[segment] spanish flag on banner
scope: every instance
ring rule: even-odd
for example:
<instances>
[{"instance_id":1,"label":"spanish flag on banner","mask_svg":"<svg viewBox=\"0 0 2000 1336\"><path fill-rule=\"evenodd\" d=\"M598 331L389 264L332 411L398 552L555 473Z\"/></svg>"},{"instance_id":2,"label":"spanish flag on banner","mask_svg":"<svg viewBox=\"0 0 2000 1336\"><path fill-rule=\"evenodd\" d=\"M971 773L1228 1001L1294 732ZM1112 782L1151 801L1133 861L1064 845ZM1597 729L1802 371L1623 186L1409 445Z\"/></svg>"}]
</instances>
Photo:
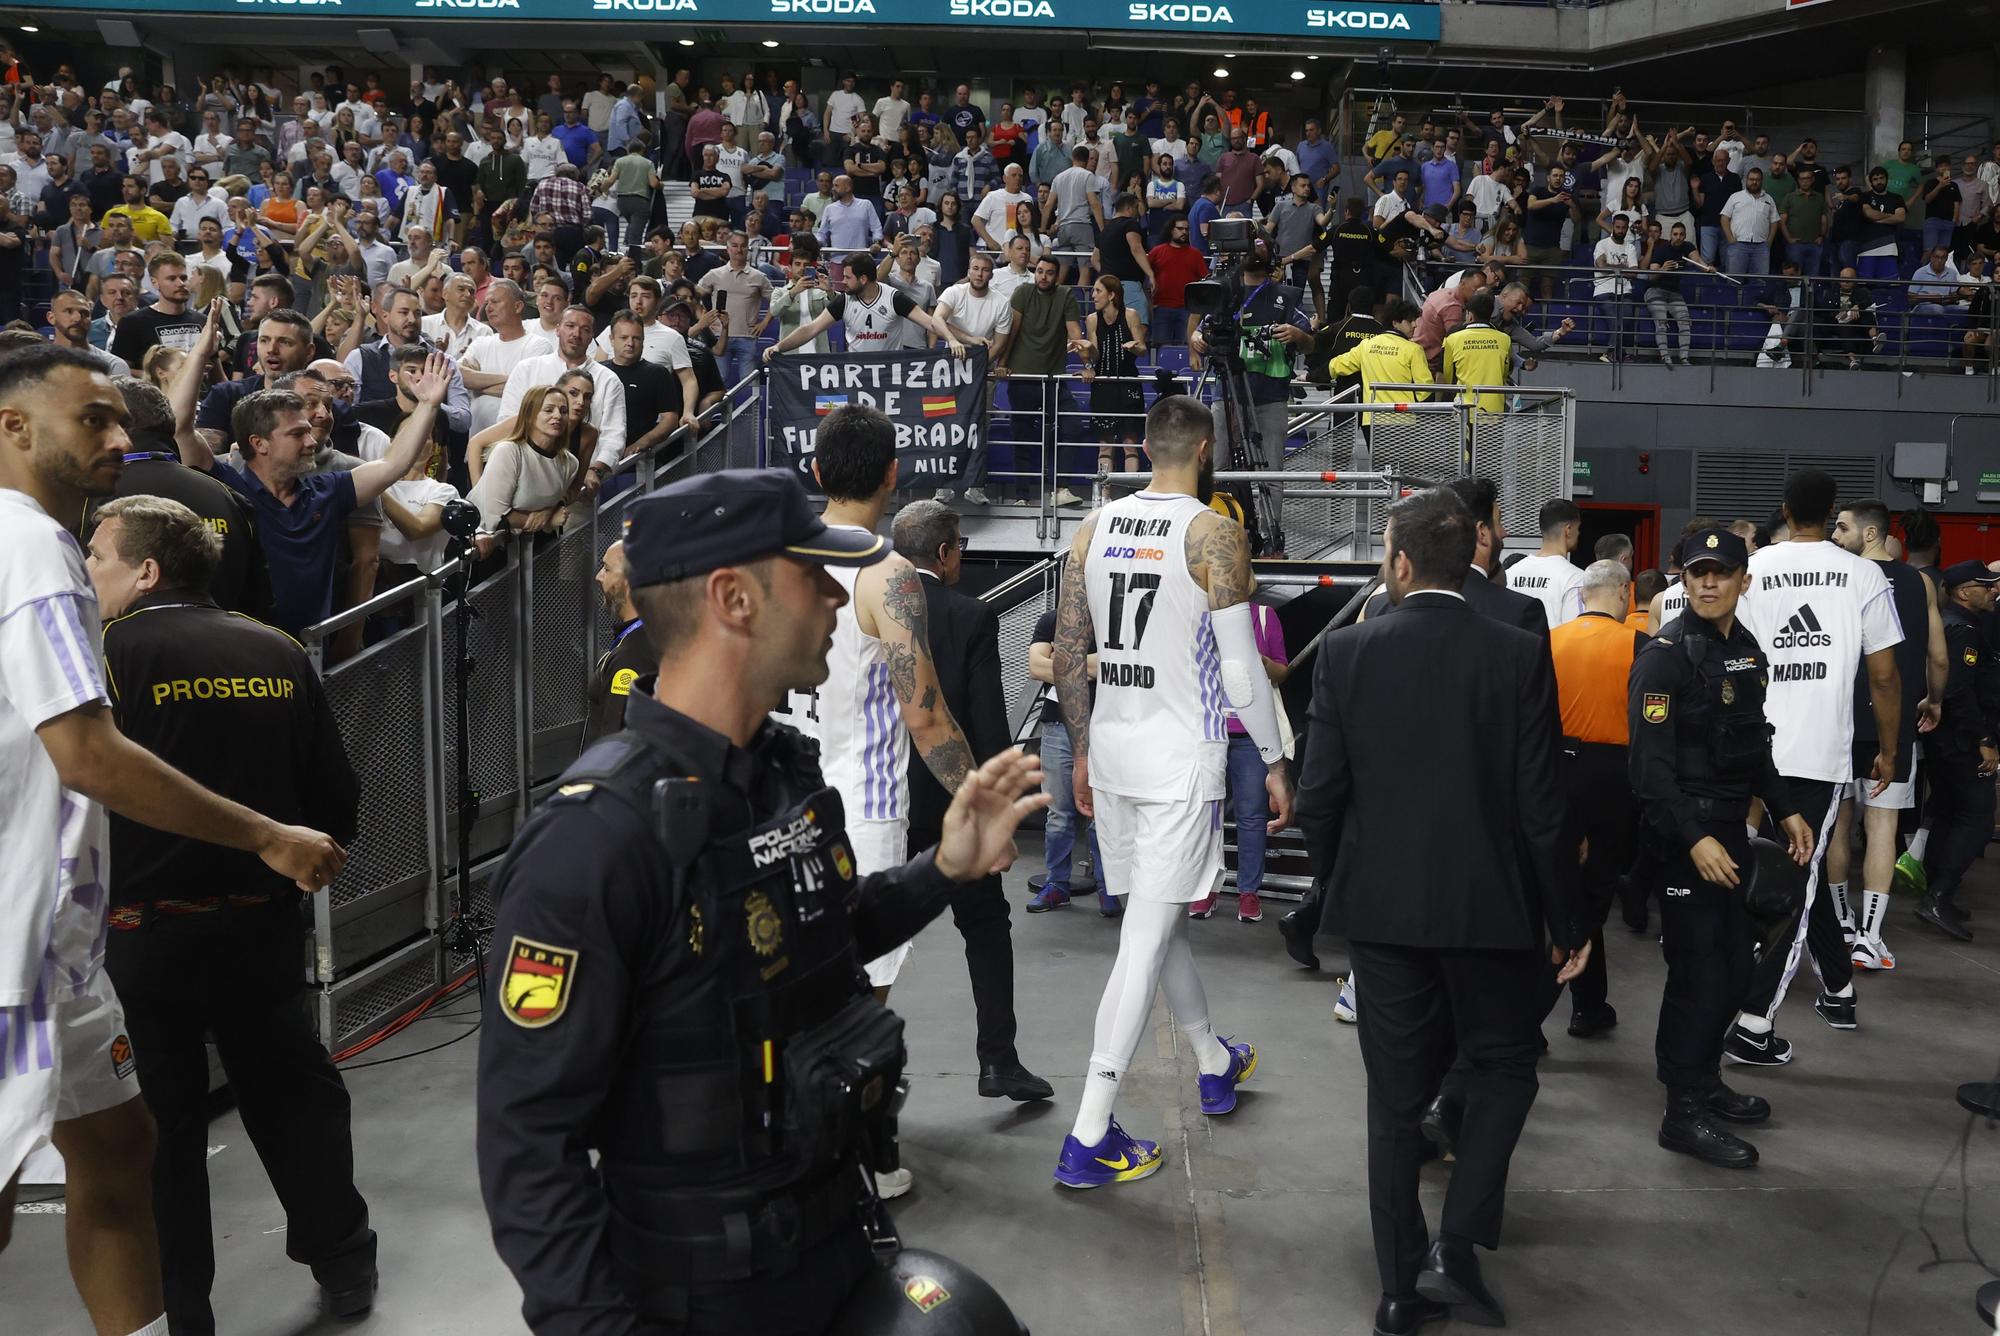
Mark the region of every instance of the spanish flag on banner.
<instances>
[{"instance_id":1,"label":"spanish flag on banner","mask_svg":"<svg viewBox=\"0 0 2000 1336\"><path fill-rule=\"evenodd\" d=\"M957 402L955 396L947 395L927 395L922 397L922 412L926 418L955 416L957 410Z\"/></svg>"}]
</instances>

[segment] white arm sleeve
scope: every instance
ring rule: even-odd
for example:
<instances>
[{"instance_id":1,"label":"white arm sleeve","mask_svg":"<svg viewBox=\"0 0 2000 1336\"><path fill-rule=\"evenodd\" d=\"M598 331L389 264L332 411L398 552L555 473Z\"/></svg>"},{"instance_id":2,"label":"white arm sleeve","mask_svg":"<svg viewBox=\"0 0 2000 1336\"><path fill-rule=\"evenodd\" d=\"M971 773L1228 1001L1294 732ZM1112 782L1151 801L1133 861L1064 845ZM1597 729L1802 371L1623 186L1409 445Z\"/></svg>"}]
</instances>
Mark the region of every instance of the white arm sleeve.
<instances>
[{"instance_id":1,"label":"white arm sleeve","mask_svg":"<svg viewBox=\"0 0 2000 1336\"><path fill-rule=\"evenodd\" d=\"M1211 612L1210 621L1220 661L1220 675L1226 699L1267 764L1284 758L1275 700L1255 639L1253 617L1250 604L1242 603Z\"/></svg>"}]
</instances>

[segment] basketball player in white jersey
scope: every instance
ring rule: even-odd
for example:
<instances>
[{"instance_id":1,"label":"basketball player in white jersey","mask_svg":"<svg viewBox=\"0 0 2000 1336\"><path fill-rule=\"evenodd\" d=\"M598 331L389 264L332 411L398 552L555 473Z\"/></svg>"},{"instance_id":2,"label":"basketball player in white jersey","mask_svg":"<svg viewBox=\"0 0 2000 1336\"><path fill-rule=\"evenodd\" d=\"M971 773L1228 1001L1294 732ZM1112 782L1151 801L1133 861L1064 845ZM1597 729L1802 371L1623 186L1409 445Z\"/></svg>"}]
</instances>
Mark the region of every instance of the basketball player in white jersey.
<instances>
[{"instance_id":1,"label":"basketball player in white jersey","mask_svg":"<svg viewBox=\"0 0 2000 1336\"><path fill-rule=\"evenodd\" d=\"M1685 613L1687 605L1687 590L1682 579L1679 566L1679 545L1692 535L1705 529L1723 526L1704 516L1694 516L1687 522L1679 539L1669 554L1668 584L1648 605L1649 633L1656 636L1666 624L1681 617Z\"/></svg>"},{"instance_id":2,"label":"basketball player in white jersey","mask_svg":"<svg viewBox=\"0 0 2000 1336\"><path fill-rule=\"evenodd\" d=\"M1806 904L1787 947L1758 961L1742 1011L1726 1040L1725 1053L1735 1062L1773 1067L1790 1061L1793 1046L1774 1032L1775 1017L1803 954L1809 951L1822 986L1814 1010L1834 1030L1857 1029L1852 953L1821 869L1843 786L1858 779L1853 751L1856 674L1863 664L1876 726L1875 758L1864 783L1868 796L1880 798L1897 773L1902 702L1900 675L1893 650L1905 637L1890 586L1880 566L1828 541L1837 487L1829 473L1808 469L1792 474L1784 488L1788 538L1757 550L1748 563L1749 583L1736 616L1763 648L1770 670L1764 713L1771 727L1773 759L1795 809L1815 832L1814 856L1807 866Z\"/></svg>"},{"instance_id":3,"label":"basketball player in white jersey","mask_svg":"<svg viewBox=\"0 0 2000 1336\"><path fill-rule=\"evenodd\" d=\"M1162 1163L1158 1144L1130 1137L1111 1117L1117 1089L1142 1037L1157 988L1162 989L1198 1066L1202 1110L1216 1116L1236 1107L1236 1088L1257 1066L1253 1047L1215 1037L1187 939L1186 905L1209 894L1222 871L1222 817L1227 747L1225 708L1235 710L1266 764L1274 829L1290 824L1293 789L1283 756L1274 697L1256 647L1248 599L1254 587L1246 532L1199 499L1212 488L1214 429L1211 411L1194 397L1161 397L1146 417L1146 447L1154 470L1151 488L1105 505L1083 521L1062 575L1053 645L1054 676L1075 755L1074 780L1078 810L1097 821L1102 860L1111 884L1128 892L1118 955L1098 1011L1089 1069L1076 1123L1063 1147L1054 1178L1066 1186L1086 1188L1144 1178ZM1094 705L1087 680L1093 632L1098 663Z\"/></svg>"},{"instance_id":4,"label":"basketball player in white jersey","mask_svg":"<svg viewBox=\"0 0 2000 1336\"><path fill-rule=\"evenodd\" d=\"M793 696L788 721L820 742L823 776L840 794L859 876L897 866L907 859L909 754L912 743L942 787L955 794L973 765L969 745L943 699L928 641L926 600L915 568L907 559L893 553L869 568L826 567L848 592L849 600L838 612L826 680L811 696ZM813 460L814 477L829 500L823 516L828 525L875 532L896 486L895 424L877 409L852 404L829 413L817 430ZM878 997L885 999L912 947L907 942L865 966ZM882 1195L893 1196L909 1190L909 1170L900 1168L877 1177Z\"/></svg>"},{"instance_id":5,"label":"basketball player in white jersey","mask_svg":"<svg viewBox=\"0 0 2000 1336\"><path fill-rule=\"evenodd\" d=\"M1541 546L1539 552L1516 563L1505 571L1506 587L1541 602L1551 628L1579 616L1583 612L1582 595L1583 572L1569 559L1581 536L1581 511L1573 501L1556 497L1542 505L1538 517Z\"/></svg>"},{"instance_id":6,"label":"basketball player in white jersey","mask_svg":"<svg viewBox=\"0 0 2000 1336\"><path fill-rule=\"evenodd\" d=\"M843 262L843 284L846 292L829 295L825 309L765 352L765 361L811 341L837 323L842 325L849 352L889 351L904 347L905 322L913 322L946 344L954 357L963 358L967 348L944 322L932 316L905 293L879 284L876 257L857 251Z\"/></svg>"}]
</instances>

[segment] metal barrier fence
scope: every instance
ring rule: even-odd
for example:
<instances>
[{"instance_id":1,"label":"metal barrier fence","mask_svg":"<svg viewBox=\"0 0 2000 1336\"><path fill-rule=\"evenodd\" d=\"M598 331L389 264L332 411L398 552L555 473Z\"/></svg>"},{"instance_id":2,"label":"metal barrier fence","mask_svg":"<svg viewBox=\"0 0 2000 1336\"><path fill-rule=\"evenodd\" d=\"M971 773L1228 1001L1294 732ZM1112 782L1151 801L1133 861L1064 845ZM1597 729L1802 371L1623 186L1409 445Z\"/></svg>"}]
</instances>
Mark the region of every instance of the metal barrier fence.
<instances>
[{"instance_id":1,"label":"metal barrier fence","mask_svg":"<svg viewBox=\"0 0 2000 1336\"><path fill-rule=\"evenodd\" d=\"M456 840L458 627L449 593L458 571L455 561L309 629L301 636L315 656L338 632L372 618L401 625L323 675L350 754L365 771L359 830L340 881L314 899L310 972L322 1039L337 1050L402 1014L469 962L447 954L440 929L451 917ZM754 378L737 385L697 431L678 433L628 471L631 482L579 516L564 532L504 544L496 567L470 589L470 762L478 805L472 833L471 901L476 911L491 914L488 880L538 794L579 752L588 706L588 678L610 634L593 576L631 501L678 475L766 463L764 396ZM1507 498L1531 511L1548 496L1566 491L1571 450L1567 391L1517 391L1535 411L1488 416L1446 399L1396 412L1376 406L1370 436L1377 468L1425 479L1456 476L1475 461L1491 459ZM1317 476L1366 460L1354 422L1365 405L1326 395L1300 404L1289 426L1297 445L1287 457L1287 523L1320 550L1365 546L1379 529L1381 501L1339 496ZM983 594L997 610L1008 718L1017 736L1032 734L1039 691L1027 668L1035 623L1053 603L1057 562L1045 557ZM1054 491L1065 476L1087 491L1104 483L1090 458L1069 475L1065 452L1097 445L1066 439L1080 415L1057 404L1068 377L1057 377L1037 416L1054 448L1041 452L1027 502L1055 535Z\"/></svg>"}]
</instances>

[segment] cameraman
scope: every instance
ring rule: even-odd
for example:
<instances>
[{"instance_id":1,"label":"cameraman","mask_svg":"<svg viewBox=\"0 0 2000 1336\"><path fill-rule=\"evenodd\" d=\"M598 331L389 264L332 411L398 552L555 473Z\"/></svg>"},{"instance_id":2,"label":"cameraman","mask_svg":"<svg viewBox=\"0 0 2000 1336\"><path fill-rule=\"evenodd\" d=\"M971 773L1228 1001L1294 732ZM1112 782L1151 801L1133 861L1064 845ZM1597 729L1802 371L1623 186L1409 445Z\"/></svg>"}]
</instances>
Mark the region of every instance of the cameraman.
<instances>
[{"instance_id":1,"label":"cameraman","mask_svg":"<svg viewBox=\"0 0 2000 1336\"><path fill-rule=\"evenodd\" d=\"M1295 358L1311 347L1310 317L1302 306L1303 288L1276 282L1266 242L1260 237L1239 266L1223 268L1215 277L1223 295L1211 318L1223 326L1238 324L1244 333L1235 346L1213 349L1226 360L1241 359L1261 447L1262 460L1225 460L1225 468L1249 466L1272 471L1283 469L1288 425L1288 402ZM1201 315L1191 315L1188 336L1191 370L1201 370L1201 361L1213 351L1201 330L1206 322ZM1214 407L1218 443L1230 443L1224 401L1219 392Z\"/></svg>"}]
</instances>

